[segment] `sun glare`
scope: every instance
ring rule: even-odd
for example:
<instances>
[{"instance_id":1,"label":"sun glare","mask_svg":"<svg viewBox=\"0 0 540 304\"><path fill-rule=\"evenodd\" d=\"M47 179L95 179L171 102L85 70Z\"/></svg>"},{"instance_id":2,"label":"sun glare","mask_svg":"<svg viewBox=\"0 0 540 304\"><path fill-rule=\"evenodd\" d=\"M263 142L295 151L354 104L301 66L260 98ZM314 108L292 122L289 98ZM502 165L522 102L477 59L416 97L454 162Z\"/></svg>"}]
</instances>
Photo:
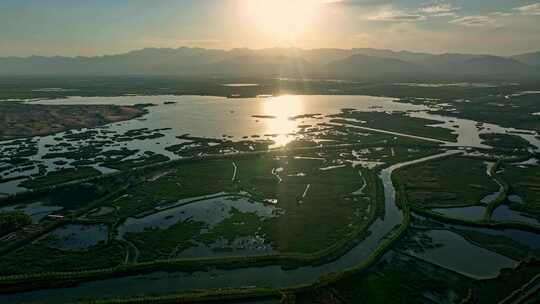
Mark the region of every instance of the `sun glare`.
<instances>
[{"instance_id":1,"label":"sun glare","mask_svg":"<svg viewBox=\"0 0 540 304\"><path fill-rule=\"evenodd\" d=\"M259 32L281 42L292 42L302 34L309 30L316 22L324 1L314 0L246 0L244 6L247 17Z\"/></svg>"},{"instance_id":2,"label":"sun glare","mask_svg":"<svg viewBox=\"0 0 540 304\"><path fill-rule=\"evenodd\" d=\"M274 118L265 120L266 126L265 133L277 136L272 139L276 142L275 146L283 146L292 140L293 136L290 135L298 129L298 123L290 118L300 115L305 114L304 101L301 96L285 95L265 100L262 108L264 115L271 116Z\"/></svg>"}]
</instances>

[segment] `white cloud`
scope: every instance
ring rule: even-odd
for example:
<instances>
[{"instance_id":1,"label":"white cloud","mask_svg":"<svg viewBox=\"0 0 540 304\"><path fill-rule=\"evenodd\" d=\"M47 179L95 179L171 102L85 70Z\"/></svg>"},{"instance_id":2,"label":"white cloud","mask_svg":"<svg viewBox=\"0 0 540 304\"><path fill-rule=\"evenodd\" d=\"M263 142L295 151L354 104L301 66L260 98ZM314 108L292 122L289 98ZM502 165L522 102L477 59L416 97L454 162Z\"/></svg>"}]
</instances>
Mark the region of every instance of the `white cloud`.
<instances>
[{"instance_id":1,"label":"white cloud","mask_svg":"<svg viewBox=\"0 0 540 304\"><path fill-rule=\"evenodd\" d=\"M384 21L403 22L407 22L427 20L428 18L441 17L457 17L457 12L462 8L448 4L441 3L423 7L413 11L407 11L395 8L394 6L390 5L381 6L374 14L368 16L367 19L373 21Z\"/></svg>"},{"instance_id":2,"label":"white cloud","mask_svg":"<svg viewBox=\"0 0 540 304\"><path fill-rule=\"evenodd\" d=\"M384 21L403 22L407 22L424 20L427 18L420 14L410 13L397 9L392 6L384 6L379 9L379 11L372 15L367 16L367 20L376 21Z\"/></svg>"},{"instance_id":3,"label":"white cloud","mask_svg":"<svg viewBox=\"0 0 540 304\"><path fill-rule=\"evenodd\" d=\"M490 16L478 15L474 15L472 16L466 16L455 19L450 21L449 23L461 25L461 26L476 27L492 26L496 25L495 19Z\"/></svg>"},{"instance_id":4,"label":"white cloud","mask_svg":"<svg viewBox=\"0 0 540 304\"><path fill-rule=\"evenodd\" d=\"M506 17L513 16L513 14L508 12L494 12L489 15L500 17Z\"/></svg>"},{"instance_id":5,"label":"white cloud","mask_svg":"<svg viewBox=\"0 0 540 304\"><path fill-rule=\"evenodd\" d=\"M534 3L536 4L527 5L519 7L514 8L514 10L519 12L520 14L525 15L540 16L540 3Z\"/></svg>"},{"instance_id":6,"label":"white cloud","mask_svg":"<svg viewBox=\"0 0 540 304\"><path fill-rule=\"evenodd\" d=\"M462 7L457 7L450 4L434 4L436 5L427 6L420 8L419 11L424 14L436 17L451 16L456 16L456 12L460 10L461 8Z\"/></svg>"}]
</instances>

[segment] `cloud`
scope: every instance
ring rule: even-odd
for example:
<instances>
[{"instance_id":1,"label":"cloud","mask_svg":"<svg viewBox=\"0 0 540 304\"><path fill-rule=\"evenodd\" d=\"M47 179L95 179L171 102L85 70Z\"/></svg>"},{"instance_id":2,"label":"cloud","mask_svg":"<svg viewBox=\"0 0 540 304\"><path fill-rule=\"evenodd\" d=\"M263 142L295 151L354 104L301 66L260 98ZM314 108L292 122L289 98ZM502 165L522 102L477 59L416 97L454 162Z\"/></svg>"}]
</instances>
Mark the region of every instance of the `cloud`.
<instances>
[{"instance_id":1,"label":"cloud","mask_svg":"<svg viewBox=\"0 0 540 304\"><path fill-rule=\"evenodd\" d=\"M476 15L472 16L467 16L458 18L450 21L449 23L456 24L463 26L472 27L477 27L492 26L496 25L495 19L490 16L480 15Z\"/></svg>"},{"instance_id":2,"label":"cloud","mask_svg":"<svg viewBox=\"0 0 540 304\"><path fill-rule=\"evenodd\" d=\"M402 22L421 21L436 17L442 17L446 16L451 17L457 17L457 12L462 8L444 3L436 4L422 7L413 11L413 10L406 11L404 10L398 9L391 5L385 5L380 7L379 11L374 14L368 16L367 19L373 21L385 21Z\"/></svg>"},{"instance_id":3,"label":"cloud","mask_svg":"<svg viewBox=\"0 0 540 304\"><path fill-rule=\"evenodd\" d=\"M442 4L437 4L429 6L426 6L419 9L419 12L427 15L435 17L452 16L456 16L456 12L460 10L461 8L462 7L457 7L450 4L444 4L440 3Z\"/></svg>"},{"instance_id":4,"label":"cloud","mask_svg":"<svg viewBox=\"0 0 540 304\"><path fill-rule=\"evenodd\" d=\"M527 5L519 7L514 8L514 10L519 12L519 13L523 15L540 16L540 3L534 3L536 4Z\"/></svg>"},{"instance_id":5,"label":"cloud","mask_svg":"<svg viewBox=\"0 0 540 304\"><path fill-rule=\"evenodd\" d=\"M421 21L427 18L423 15L414 13L410 13L397 9L392 6L384 6L379 9L379 11L372 15L367 16L367 20L374 21L385 21L402 22Z\"/></svg>"},{"instance_id":6,"label":"cloud","mask_svg":"<svg viewBox=\"0 0 540 304\"><path fill-rule=\"evenodd\" d=\"M513 16L514 14L507 12L494 12L489 15L493 16L502 17L506 17Z\"/></svg>"}]
</instances>

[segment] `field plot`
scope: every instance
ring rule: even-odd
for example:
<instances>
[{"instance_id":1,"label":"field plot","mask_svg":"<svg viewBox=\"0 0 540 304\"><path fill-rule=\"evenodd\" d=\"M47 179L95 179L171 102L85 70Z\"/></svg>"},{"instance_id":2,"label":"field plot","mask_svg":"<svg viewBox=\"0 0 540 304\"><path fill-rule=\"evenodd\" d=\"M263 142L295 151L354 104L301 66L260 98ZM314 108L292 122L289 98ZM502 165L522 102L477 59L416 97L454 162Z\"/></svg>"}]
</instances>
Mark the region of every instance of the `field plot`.
<instances>
[{"instance_id":1,"label":"field plot","mask_svg":"<svg viewBox=\"0 0 540 304\"><path fill-rule=\"evenodd\" d=\"M453 157L445 159L426 163L417 166L413 166L400 171L396 175L396 179L402 186L405 191L407 201L414 204L428 208L470 206L486 203L483 199L487 196L500 190L499 186L488 174L488 166L485 161L461 157Z\"/></svg>"}]
</instances>

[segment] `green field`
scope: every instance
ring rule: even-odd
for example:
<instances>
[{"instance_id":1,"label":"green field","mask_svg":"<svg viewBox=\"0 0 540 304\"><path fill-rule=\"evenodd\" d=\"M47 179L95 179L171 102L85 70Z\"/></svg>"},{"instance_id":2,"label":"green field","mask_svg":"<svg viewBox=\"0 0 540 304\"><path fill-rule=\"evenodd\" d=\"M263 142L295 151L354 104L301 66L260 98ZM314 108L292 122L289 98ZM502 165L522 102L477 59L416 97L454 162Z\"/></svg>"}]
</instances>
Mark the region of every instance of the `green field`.
<instances>
[{"instance_id":1,"label":"green field","mask_svg":"<svg viewBox=\"0 0 540 304\"><path fill-rule=\"evenodd\" d=\"M453 157L446 159L428 162L415 166L408 167L397 172L396 177L397 182L402 186L408 202L421 206L431 208L435 207L477 205L486 195L499 191L499 186L486 173L487 167L484 161L480 160L461 157Z\"/></svg>"}]
</instances>

